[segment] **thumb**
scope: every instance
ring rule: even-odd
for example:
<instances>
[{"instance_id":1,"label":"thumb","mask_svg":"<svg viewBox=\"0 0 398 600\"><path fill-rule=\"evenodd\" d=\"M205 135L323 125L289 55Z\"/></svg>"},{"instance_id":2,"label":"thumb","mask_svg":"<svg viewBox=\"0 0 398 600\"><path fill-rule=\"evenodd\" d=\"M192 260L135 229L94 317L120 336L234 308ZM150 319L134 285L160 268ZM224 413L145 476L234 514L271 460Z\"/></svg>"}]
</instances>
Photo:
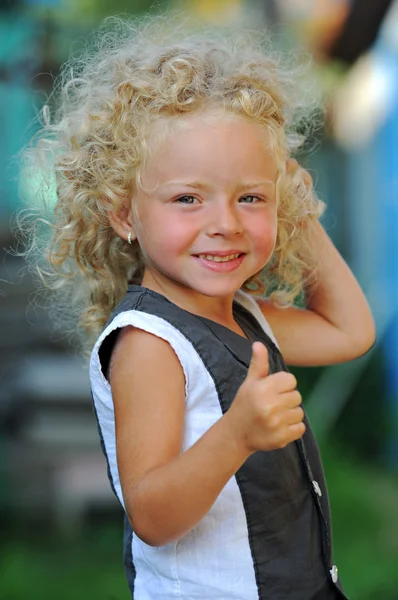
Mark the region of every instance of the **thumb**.
<instances>
[{"instance_id":1,"label":"thumb","mask_svg":"<svg viewBox=\"0 0 398 600\"><path fill-rule=\"evenodd\" d=\"M269 366L268 351L266 347L263 343L259 342L255 342L252 346L252 356L248 372L248 377L257 378L257 379L262 378L268 376L269 370Z\"/></svg>"}]
</instances>

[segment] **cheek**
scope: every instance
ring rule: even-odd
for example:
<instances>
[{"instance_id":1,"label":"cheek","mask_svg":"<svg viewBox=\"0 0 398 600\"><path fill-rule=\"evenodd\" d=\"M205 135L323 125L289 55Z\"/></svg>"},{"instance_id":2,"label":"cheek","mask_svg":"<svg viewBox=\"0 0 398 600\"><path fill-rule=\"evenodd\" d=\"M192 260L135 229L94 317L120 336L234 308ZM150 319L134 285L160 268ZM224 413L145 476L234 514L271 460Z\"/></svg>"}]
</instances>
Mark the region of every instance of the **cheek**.
<instances>
[{"instance_id":1,"label":"cheek","mask_svg":"<svg viewBox=\"0 0 398 600\"><path fill-rule=\"evenodd\" d=\"M189 225L189 221L175 218L175 215L164 214L147 214L141 221L138 236L140 244L149 256L160 255L165 257L176 254L189 247L195 237L195 233Z\"/></svg>"},{"instance_id":2,"label":"cheek","mask_svg":"<svg viewBox=\"0 0 398 600\"><path fill-rule=\"evenodd\" d=\"M258 220L254 227L254 232L253 238L255 242L256 247L258 251L266 254L270 254L274 249L276 243L277 233L277 218L272 218L265 221Z\"/></svg>"}]
</instances>

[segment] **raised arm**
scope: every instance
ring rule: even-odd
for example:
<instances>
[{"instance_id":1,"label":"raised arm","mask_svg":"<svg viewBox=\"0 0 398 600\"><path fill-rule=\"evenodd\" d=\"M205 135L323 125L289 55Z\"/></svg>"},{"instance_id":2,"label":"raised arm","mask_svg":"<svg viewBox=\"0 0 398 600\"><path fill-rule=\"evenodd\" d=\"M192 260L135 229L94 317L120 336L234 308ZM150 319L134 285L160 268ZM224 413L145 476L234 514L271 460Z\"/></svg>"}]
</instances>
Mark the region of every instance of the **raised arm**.
<instances>
[{"instance_id":1,"label":"raised arm","mask_svg":"<svg viewBox=\"0 0 398 600\"><path fill-rule=\"evenodd\" d=\"M368 303L356 279L318 221L313 221L311 225L314 229L314 252L318 259L319 267L316 284L307 293L307 309L294 308L279 309L266 300L259 300L259 304L275 335L287 364L302 366L317 366L348 361L365 353L375 342L375 326Z\"/></svg>"}]
</instances>

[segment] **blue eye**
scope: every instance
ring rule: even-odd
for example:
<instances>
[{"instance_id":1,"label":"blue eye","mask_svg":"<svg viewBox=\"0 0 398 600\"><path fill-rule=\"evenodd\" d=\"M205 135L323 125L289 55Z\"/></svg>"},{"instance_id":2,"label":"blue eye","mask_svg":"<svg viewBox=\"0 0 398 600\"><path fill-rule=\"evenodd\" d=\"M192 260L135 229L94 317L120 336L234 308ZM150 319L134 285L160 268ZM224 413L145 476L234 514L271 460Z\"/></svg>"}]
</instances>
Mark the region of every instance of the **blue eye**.
<instances>
[{"instance_id":1,"label":"blue eye","mask_svg":"<svg viewBox=\"0 0 398 600\"><path fill-rule=\"evenodd\" d=\"M256 203L262 201L263 199L258 196L249 194L244 196L239 199L239 202L248 203Z\"/></svg>"},{"instance_id":2,"label":"blue eye","mask_svg":"<svg viewBox=\"0 0 398 600\"><path fill-rule=\"evenodd\" d=\"M198 200L193 196L188 195L184 195L177 198L176 201L177 202L184 204L193 204Z\"/></svg>"}]
</instances>

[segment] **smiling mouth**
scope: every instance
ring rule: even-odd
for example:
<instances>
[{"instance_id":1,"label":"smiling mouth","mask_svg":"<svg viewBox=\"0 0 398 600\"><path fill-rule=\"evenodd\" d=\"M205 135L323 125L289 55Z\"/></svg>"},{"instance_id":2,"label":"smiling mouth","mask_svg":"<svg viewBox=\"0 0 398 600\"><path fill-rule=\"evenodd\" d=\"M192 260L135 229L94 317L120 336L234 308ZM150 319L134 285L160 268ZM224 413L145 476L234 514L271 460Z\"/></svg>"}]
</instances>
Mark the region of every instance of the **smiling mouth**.
<instances>
[{"instance_id":1,"label":"smiling mouth","mask_svg":"<svg viewBox=\"0 0 398 600\"><path fill-rule=\"evenodd\" d=\"M224 256L207 254L200 254L196 255L198 258L210 261L217 262L228 262L236 259L244 255L242 254L244 253L235 253L228 255Z\"/></svg>"}]
</instances>

